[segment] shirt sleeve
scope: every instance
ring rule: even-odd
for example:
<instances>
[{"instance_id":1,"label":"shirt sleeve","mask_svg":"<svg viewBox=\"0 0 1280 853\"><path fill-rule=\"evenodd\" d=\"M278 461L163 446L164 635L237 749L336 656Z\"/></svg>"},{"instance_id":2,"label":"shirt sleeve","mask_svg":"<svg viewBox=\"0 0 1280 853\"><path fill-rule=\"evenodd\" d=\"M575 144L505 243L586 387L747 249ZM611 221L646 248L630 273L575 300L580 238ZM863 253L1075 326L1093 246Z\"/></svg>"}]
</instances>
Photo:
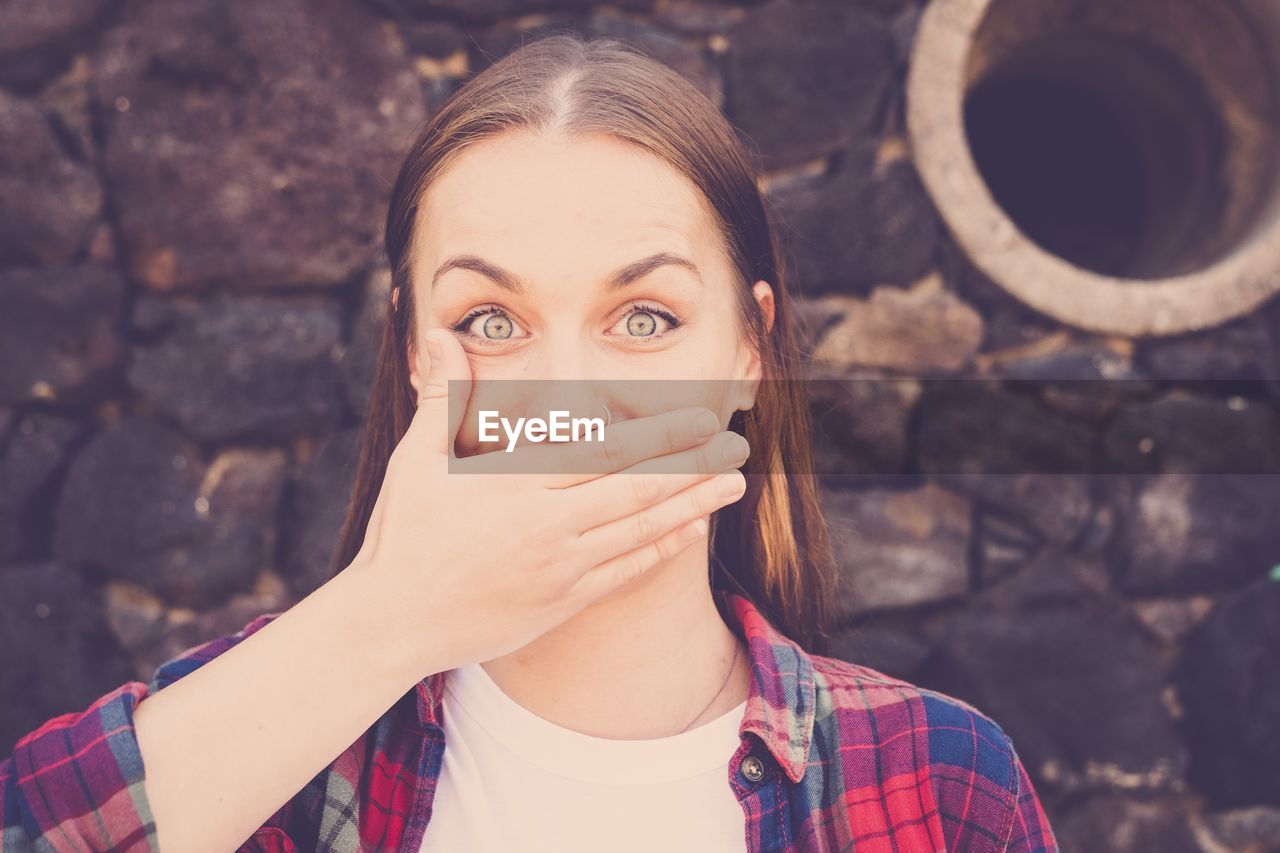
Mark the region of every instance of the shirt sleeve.
<instances>
[{"instance_id":1,"label":"shirt sleeve","mask_svg":"<svg viewBox=\"0 0 1280 853\"><path fill-rule=\"evenodd\" d=\"M951 853L1059 853L1058 845L1039 800L1010 736L989 716L968 703L949 695L927 690L923 692L927 721L930 777L943 837L938 847Z\"/></svg>"},{"instance_id":2,"label":"shirt sleeve","mask_svg":"<svg viewBox=\"0 0 1280 853\"><path fill-rule=\"evenodd\" d=\"M1006 735L1008 749L1013 765L1013 784L1010 794L1012 817L1009 836L1004 848L1007 853L1058 853L1059 849L1045 812L1026 770L1011 741Z\"/></svg>"},{"instance_id":3,"label":"shirt sleeve","mask_svg":"<svg viewBox=\"0 0 1280 853\"><path fill-rule=\"evenodd\" d=\"M145 772L132 716L140 700L187 674L243 640L280 614L261 614L238 631L190 648L158 667L149 684L132 680L101 696L83 710L55 716L18 740L11 755L0 761L0 850L4 853L56 850L92 850L146 853L159 850L154 820L144 787ZM275 845L258 849L290 849L282 831L263 828L250 839L266 840L268 834Z\"/></svg>"}]
</instances>

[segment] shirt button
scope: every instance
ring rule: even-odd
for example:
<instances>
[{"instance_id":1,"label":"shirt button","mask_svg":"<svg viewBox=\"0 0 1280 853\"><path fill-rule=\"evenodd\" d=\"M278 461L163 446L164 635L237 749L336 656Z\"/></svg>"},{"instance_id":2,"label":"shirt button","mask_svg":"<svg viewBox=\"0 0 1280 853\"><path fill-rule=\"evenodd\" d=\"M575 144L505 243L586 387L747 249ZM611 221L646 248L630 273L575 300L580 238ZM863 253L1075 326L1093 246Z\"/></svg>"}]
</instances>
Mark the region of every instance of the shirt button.
<instances>
[{"instance_id":1,"label":"shirt button","mask_svg":"<svg viewBox=\"0 0 1280 853\"><path fill-rule=\"evenodd\" d=\"M762 761L754 755L748 755L743 760L741 764L741 771L744 777L753 784L763 780L765 773Z\"/></svg>"}]
</instances>

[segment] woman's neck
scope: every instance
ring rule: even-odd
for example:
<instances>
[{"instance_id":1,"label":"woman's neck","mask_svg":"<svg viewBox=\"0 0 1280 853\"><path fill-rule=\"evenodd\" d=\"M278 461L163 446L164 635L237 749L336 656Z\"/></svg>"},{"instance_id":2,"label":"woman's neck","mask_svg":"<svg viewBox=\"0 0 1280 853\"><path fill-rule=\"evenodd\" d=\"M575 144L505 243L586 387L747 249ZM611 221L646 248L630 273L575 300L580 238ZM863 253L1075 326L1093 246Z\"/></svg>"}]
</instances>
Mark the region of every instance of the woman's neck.
<instances>
[{"instance_id":1,"label":"woman's neck","mask_svg":"<svg viewBox=\"0 0 1280 853\"><path fill-rule=\"evenodd\" d=\"M592 736L615 739L646 739L670 736L717 718L743 702L749 693L750 667L746 649L720 617L709 586L706 548L695 544L624 588L596 602L522 648L481 664L504 693L528 710L557 725Z\"/></svg>"}]
</instances>

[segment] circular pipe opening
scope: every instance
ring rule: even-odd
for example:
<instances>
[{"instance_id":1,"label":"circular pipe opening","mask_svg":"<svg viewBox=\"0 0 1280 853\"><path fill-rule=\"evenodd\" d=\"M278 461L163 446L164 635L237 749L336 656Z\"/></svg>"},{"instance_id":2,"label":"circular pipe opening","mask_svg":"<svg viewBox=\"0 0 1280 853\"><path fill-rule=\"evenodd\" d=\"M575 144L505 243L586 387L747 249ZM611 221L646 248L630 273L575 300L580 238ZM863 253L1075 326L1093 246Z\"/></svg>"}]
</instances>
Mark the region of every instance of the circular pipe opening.
<instances>
[{"instance_id":1,"label":"circular pipe opening","mask_svg":"<svg viewBox=\"0 0 1280 853\"><path fill-rule=\"evenodd\" d=\"M1280 6L1263 0L1124 0L935 0L926 8L913 50L908 86L908 122L920 174L957 241L991 278L1035 308L1076 326L1125 334L1168 334L1212 325L1251 310L1280 287L1280 126L1277 107L1277 46L1280 42Z\"/></svg>"}]
</instances>

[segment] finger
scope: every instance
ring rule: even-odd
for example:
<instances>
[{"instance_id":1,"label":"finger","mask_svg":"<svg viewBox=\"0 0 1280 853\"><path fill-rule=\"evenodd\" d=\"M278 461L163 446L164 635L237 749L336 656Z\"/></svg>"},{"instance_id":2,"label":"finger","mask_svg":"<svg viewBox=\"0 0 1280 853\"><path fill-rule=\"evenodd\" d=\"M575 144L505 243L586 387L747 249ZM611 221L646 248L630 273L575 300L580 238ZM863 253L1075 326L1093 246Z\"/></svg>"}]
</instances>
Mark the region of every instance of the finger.
<instances>
[{"instance_id":1,"label":"finger","mask_svg":"<svg viewBox=\"0 0 1280 853\"><path fill-rule=\"evenodd\" d=\"M422 445L444 456L455 456L455 443L471 394L472 378L469 360L455 337L446 329L432 329L424 336L429 363L413 420L408 431L423 433ZM437 349L436 356L429 356L433 348Z\"/></svg>"},{"instance_id":2,"label":"finger","mask_svg":"<svg viewBox=\"0 0 1280 853\"><path fill-rule=\"evenodd\" d=\"M625 554L613 558L588 571L572 587L569 594L588 604L637 579L649 570L700 541L704 542L708 523L703 519L694 519L674 530Z\"/></svg>"},{"instance_id":3,"label":"finger","mask_svg":"<svg viewBox=\"0 0 1280 853\"><path fill-rule=\"evenodd\" d=\"M698 483L725 471L743 466L749 455L749 446L745 438L733 431L726 431L699 446L656 459L645 460L621 471L548 495L548 499L557 502L557 512L578 522L578 531L584 532L609 522L621 519L653 506Z\"/></svg>"},{"instance_id":4,"label":"finger","mask_svg":"<svg viewBox=\"0 0 1280 853\"><path fill-rule=\"evenodd\" d=\"M746 480L741 472L735 469L698 483L656 505L592 529L578 536L569 547L583 559L566 561L566 565L581 565L594 566L617 555L628 553L696 519L704 517L741 497L745 492Z\"/></svg>"},{"instance_id":5,"label":"finger","mask_svg":"<svg viewBox=\"0 0 1280 853\"><path fill-rule=\"evenodd\" d=\"M719 418L712 410L701 406L691 406L620 422L609 426L604 432L604 440L529 444L517 446L511 453L499 452L481 454L461 460L467 473L500 473L521 472L539 475L542 486L551 489L564 489L629 467L645 460L688 449L704 443L722 429ZM669 462L667 470L680 471L679 462Z\"/></svg>"}]
</instances>

